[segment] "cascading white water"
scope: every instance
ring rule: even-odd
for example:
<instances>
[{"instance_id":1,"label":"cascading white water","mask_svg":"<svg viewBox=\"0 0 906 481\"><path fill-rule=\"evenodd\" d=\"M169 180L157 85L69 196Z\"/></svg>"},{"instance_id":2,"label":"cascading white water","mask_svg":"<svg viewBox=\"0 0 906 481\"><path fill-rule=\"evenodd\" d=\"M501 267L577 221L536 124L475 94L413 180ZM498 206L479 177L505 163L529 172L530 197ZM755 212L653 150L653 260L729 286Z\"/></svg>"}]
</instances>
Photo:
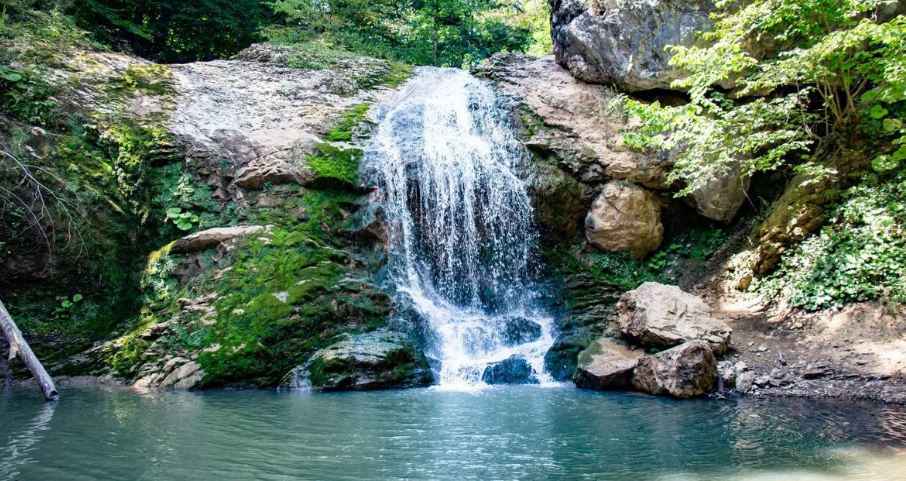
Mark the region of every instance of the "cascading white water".
<instances>
[{"instance_id":1,"label":"cascading white water","mask_svg":"<svg viewBox=\"0 0 906 481\"><path fill-rule=\"evenodd\" d=\"M459 387L504 382L550 382L544 373L543 358L553 342L552 319L536 306L537 293L531 276L531 259L537 236L533 224L533 212L524 182L513 171L526 154L492 88L462 70L421 67L395 100L378 112L378 126L366 153L364 166L378 192L386 214L391 247L390 278L396 284L399 304L413 310L425 325L429 356L439 362L439 385Z\"/></svg>"}]
</instances>

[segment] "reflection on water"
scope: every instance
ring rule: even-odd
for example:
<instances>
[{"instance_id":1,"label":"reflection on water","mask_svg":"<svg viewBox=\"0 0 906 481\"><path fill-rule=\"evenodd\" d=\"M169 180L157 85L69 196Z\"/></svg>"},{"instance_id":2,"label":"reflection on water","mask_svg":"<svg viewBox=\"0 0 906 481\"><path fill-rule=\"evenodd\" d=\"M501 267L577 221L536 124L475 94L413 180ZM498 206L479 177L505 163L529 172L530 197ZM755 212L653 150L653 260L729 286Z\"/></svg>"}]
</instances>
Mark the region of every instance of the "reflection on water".
<instances>
[{"instance_id":1,"label":"reflection on water","mask_svg":"<svg viewBox=\"0 0 906 481\"><path fill-rule=\"evenodd\" d=\"M42 403L40 393L20 392L0 396L0 479L339 479L554 479L757 480L840 479L869 480L906 479L906 408L800 400L676 401L639 395L511 386L470 393L429 390L325 394L240 391L141 394L126 390L70 391L57 406Z\"/></svg>"}]
</instances>

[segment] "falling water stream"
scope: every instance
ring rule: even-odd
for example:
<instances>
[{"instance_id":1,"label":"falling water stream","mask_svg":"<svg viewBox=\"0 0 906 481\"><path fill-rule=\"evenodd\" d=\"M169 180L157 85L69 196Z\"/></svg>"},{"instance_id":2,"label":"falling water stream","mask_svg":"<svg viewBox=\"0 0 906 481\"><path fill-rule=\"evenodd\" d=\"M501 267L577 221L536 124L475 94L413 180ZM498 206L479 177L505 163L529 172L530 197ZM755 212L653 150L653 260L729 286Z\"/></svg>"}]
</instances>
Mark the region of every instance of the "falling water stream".
<instances>
[{"instance_id":1,"label":"falling water stream","mask_svg":"<svg viewBox=\"0 0 906 481\"><path fill-rule=\"evenodd\" d=\"M398 290L397 302L415 315L425 328L427 354L436 362L440 387L475 387L490 383L550 383L550 378L543 371L543 357L553 343L552 320L537 304L537 289L532 280L532 259L537 238L531 204L524 183L515 172L526 154L509 121L509 113L489 85L458 69L421 68L394 100L377 114L379 123L365 156L365 168L377 188L387 219L391 247L390 278Z\"/></svg>"}]
</instances>

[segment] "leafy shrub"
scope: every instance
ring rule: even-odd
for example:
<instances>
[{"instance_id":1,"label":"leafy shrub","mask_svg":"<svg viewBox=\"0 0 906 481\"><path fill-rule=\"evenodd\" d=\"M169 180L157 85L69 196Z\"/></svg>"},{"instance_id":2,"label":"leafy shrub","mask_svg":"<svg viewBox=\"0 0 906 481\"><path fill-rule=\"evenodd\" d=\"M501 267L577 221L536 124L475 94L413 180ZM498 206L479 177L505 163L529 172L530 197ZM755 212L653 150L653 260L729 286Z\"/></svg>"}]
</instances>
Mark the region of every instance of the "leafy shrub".
<instances>
[{"instance_id":1,"label":"leafy shrub","mask_svg":"<svg viewBox=\"0 0 906 481\"><path fill-rule=\"evenodd\" d=\"M906 277L902 274L906 261L906 171L901 169L888 180L873 174L866 175L861 183L843 192L839 203L830 209L828 225L817 235L806 240L793 251L785 255L778 270L763 280L758 289L768 297L781 296L794 306L812 310L842 305L849 302L885 299L906 303Z\"/></svg>"}]
</instances>

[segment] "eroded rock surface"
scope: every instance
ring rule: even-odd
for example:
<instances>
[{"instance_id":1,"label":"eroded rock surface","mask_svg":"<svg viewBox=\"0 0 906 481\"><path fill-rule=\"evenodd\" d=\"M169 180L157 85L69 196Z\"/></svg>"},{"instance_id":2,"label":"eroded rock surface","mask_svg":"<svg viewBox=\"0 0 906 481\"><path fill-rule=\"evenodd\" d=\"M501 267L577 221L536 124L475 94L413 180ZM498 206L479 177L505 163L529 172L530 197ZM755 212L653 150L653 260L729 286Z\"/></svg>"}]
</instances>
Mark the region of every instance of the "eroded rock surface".
<instances>
[{"instance_id":1,"label":"eroded rock surface","mask_svg":"<svg viewBox=\"0 0 906 481\"><path fill-rule=\"evenodd\" d=\"M642 259L655 250L662 244L664 230L660 215L660 201L655 195L633 184L625 184L619 181L611 181L605 185L603 190L594 202L586 218L585 230L588 241L600 249L617 252L628 252Z\"/></svg>"},{"instance_id":2,"label":"eroded rock surface","mask_svg":"<svg viewBox=\"0 0 906 481\"><path fill-rule=\"evenodd\" d=\"M628 385L631 379L632 373L644 355L644 350L631 350L628 346L613 339L604 337L591 343L588 348L578 355L578 364L574 380L578 387L597 389L607 389L623 387Z\"/></svg>"},{"instance_id":3,"label":"eroded rock surface","mask_svg":"<svg viewBox=\"0 0 906 481\"><path fill-rule=\"evenodd\" d=\"M707 30L712 23L709 16L713 4L706 0L653 0L645 2L633 2L622 0L557 0L551 2L553 8L551 25L556 59L576 77L587 82L612 84L622 91L633 91L669 88L671 82L683 75L668 63L673 55L664 49L669 45L690 45L695 41L694 32Z\"/></svg>"},{"instance_id":4,"label":"eroded rock surface","mask_svg":"<svg viewBox=\"0 0 906 481\"><path fill-rule=\"evenodd\" d=\"M728 349L732 329L723 322L712 317L711 310L701 298L684 292L679 287L647 282L634 291L629 291L622 296L616 307L622 332L626 335L637 340L645 346L666 349L685 343L699 340L707 342L718 356L722 354Z\"/></svg>"},{"instance_id":5,"label":"eroded rock surface","mask_svg":"<svg viewBox=\"0 0 906 481\"><path fill-rule=\"evenodd\" d=\"M718 378L717 361L708 343L703 341L692 341L654 355L643 358L635 369L632 380L633 387L640 391L656 395L669 395L679 398L696 397L711 391L716 387Z\"/></svg>"}]
</instances>

